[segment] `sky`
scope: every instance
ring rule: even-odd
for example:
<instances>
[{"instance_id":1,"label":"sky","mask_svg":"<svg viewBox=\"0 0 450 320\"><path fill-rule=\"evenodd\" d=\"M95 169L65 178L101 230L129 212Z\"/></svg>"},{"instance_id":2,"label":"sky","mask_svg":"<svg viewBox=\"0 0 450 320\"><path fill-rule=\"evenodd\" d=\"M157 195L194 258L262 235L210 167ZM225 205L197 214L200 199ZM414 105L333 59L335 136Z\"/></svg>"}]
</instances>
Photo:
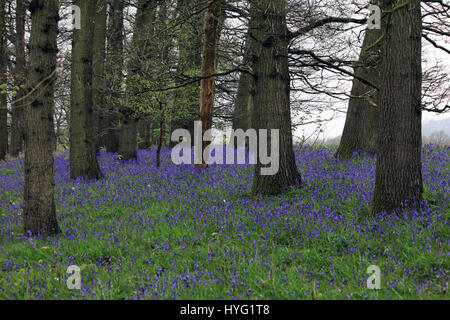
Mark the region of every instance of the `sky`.
<instances>
[{"instance_id":1,"label":"sky","mask_svg":"<svg viewBox=\"0 0 450 320\"><path fill-rule=\"evenodd\" d=\"M450 55L443 51L432 46L424 39L423 44L424 48L423 52L424 60L426 60L423 65L424 70L430 66L434 65L437 60L441 62L443 67L450 72ZM345 123L345 113L341 113L332 120L326 123L323 128L324 132L322 133L320 138L328 139L336 137L342 134ZM437 113L424 111L422 114L422 124L426 125L434 121L439 121L443 119L450 118L450 111L441 114ZM315 131L317 125L306 125L301 128L297 129L294 135L301 136L305 129L305 136L307 136ZM327 119L333 117L333 112L326 111L321 114L321 119ZM341 103L341 104L345 110L347 102ZM445 83L446 87L450 86L450 83ZM448 47L448 44L439 44ZM351 81L349 84L349 88L351 88ZM446 103L450 103L450 101Z\"/></svg>"}]
</instances>

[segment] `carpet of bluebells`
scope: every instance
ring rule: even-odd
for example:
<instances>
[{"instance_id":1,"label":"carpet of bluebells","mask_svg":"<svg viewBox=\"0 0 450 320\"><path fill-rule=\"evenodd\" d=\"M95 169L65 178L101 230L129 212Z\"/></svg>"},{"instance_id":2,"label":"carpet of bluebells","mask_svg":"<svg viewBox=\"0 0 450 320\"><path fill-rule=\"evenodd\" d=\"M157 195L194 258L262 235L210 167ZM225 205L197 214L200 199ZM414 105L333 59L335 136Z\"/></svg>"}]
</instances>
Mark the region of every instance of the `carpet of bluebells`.
<instances>
[{"instance_id":1,"label":"carpet of bluebells","mask_svg":"<svg viewBox=\"0 0 450 320\"><path fill-rule=\"evenodd\" d=\"M449 299L448 286L450 271L449 229L450 207L450 148L427 145L423 150L424 201L419 210L390 215L381 214L373 217L368 214L374 185L375 160L372 156L355 154L350 160L338 161L333 157L334 149L306 147L296 152L297 161L303 180L303 187L288 190L281 196L250 198L249 193L253 171L252 165L213 165L202 174L189 165L176 166L170 161L170 149L163 149L161 168L155 167L155 150L139 151L137 161L122 162L115 154L100 153L99 162L105 177L98 181L70 180L68 154L60 153L55 157L56 175L56 208L62 234L51 237L28 237L22 234L22 218L23 158L0 163L0 299ZM66 284L67 268L73 264L81 268L82 290L69 290ZM367 267L375 264L381 268L381 290L367 289Z\"/></svg>"}]
</instances>

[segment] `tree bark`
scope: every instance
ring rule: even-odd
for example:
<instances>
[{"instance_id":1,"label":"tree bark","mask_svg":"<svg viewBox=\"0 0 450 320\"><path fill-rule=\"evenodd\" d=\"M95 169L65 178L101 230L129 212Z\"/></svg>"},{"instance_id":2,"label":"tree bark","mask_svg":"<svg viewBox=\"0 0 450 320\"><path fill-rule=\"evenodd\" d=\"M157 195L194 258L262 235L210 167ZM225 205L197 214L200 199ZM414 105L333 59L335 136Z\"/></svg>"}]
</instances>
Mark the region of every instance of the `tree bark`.
<instances>
[{"instance_id":1,"label":"tree bark","mask_svg":"<svg viewBox=\"0 0 450 320\"><path fill-rule=\"evenodd\" d=\"M24 114L25 120L25 164L24 207L23 211L24 223L24 232L31 235L44 234L60 233L55 210L54 193L54 167L53 150L55 137L53 120L54 104L54 85L56 74L56 56L58 52L57 44L59 0L32 0L29 6L32 24L30 38L30 69L27 86L27 100Z\"/></svg>"},{"instance_id":2,"label":"tree bark","mask_svg":"<svg viewBox=\"0 0 450 320\"><path fill-rule=\"evenodd\" d=\"M337 151L336 156L342 158L349 158L355 150L371 153L376 153L377 136L378 130L377 126L379 113L378 102L378 91L355 78L354 77L343 134ZM372 46L381 35L381 31L376 29L366 29L366 32L358 61L354 67L354 73L358 76L369 81L378 86L380 81L379 54L379 46Z\"/></svg>"},{"instance_id":3,"label":"tree bark","mask_svg":"<svg viewBox=\"0 0 450 320\"><path fill-rule=\"evenodd\" d=\"M119 154L122 160L126 160L137 159L137 127L138 129L137 122L139 120L132 115L125 115L122 119L120 126L120 135Z\"/></svg>"},{"instance_id":4,"label":"tree bark","mask_svg":"<svg viewBox=\"0 0 450 320\"><path fill-rule=\"evenodd\" d=\"M138 133L142 141L138 143L138 149L150 149L153 144L153 122L151 119L144 117L145 118L140 118L138 121Z\"/></svg>"},{"instance_id":5,"label":"tree bark","mask_svg":"<svg viewBox=\"0 0 450 320\"><path fill-rule=\"evenodd\" d=\"M22 99L24 90L22 87L26 81L26 68L25 45L25 26L26 8L23 0L16 0L16 29L15 50L16 60L14 80L14 84L17 91L17 95L13 101L16 101ZM17 105L13 102L12 106L11 129L11 143L10 152L12 157L18 157L19 153L23 151L23 103L19 102Z\"/></svg>"},{"instance_id":6,"label":"tree bark","mask_svg":"<svg viewBox=\"0 0 450 320\"><path fill-rule=\"evenodd\" d=\"M261 175L260 169L265 166L259 161L260 150L258 146L258 158L252 184L252 195L262 194L267 195L281 193L285 187L301 185L301 178L296 165L292 137L290 103L290 78L288 66L288 43L286 17L285 0L265 0L259 1L253 0L251 4L255 10L255 29L253 34L256 39L258 48L253 58L255 62L255 98L252 113L252 124L256 130L263 129L268 129L267 135L269 140L267 149L271 150L271 129L278 129L280 138L279 145L279 171L273 175ZM262 136L258 131L258 143Z\"/></svg>"},{"instance_id":7,"label":"tree bark","mask_svg":"<svg viewBox=\"0 0 450 320\"><path fill-rule=\"evenodd\" d=\"M109 12L110 16L110 26L108 32L108 37L107 60L110 61L107 68L110 85L110 90L108 93L111 99L108 99L108 111L104 127L106 128L106 135L105 139L107 152L118 153L119 147L120 109L121 105L120 101L121 97L123 76L123 67L124 63L123 59L124 39L124 0L110 0L110 8Z\"/></svg>"},{"instance_id":8,"label":"tree bark","mask_svg":"<svg viewBox=\"0 0 450 320\"><path fill-rule=\"evenodd\" d=\"M81 19L81 29L74 31L72 49L71 107L70 140L70 174L72 179L79 177L86 179L97 179L102 176L97 159L97 145L95 137L95 130L96 120L94 116L93 101L93 86L92 88L93 74L92 64L93 56L92 46L94 30L94 26L93 22L95 18L96 6L96 1L88 0L78 0L74 3L79 6L82 12Z\"/></svg>"},{"instance_id":9,"label":"tree bark","mask_svg":"<svg viewBox=\"0 0 450 320\"><path fill-rule=\"evenodd\" d=\"M7 36L5 18L5 0L0 0L0 64L0 85L6 86L7 82L7 65L8 61L7 52ZM0 92L0 161L5 159L6 155L8 151L8 140L7 117L7 102L6 87L5 90L1 89L0 91L4 91L4 93Z\"/></svg>"},{"instance_id":10,"label":"tree bark","mask_svg":"<svg viewBox=\"0 0 450 320\"><path fill-rule=\"evenodd\" d=\"M252 128L251 119L251 114L253 106L255 91L255 80L253 75L254 67L254 63L253 58L255 54L256 46L256 42L252 36L252 32L256 19L254 19L254 6L250 5L250 14L249 23L243 58L242 65L247 68L247 72L241 72L238 85L238 89L232 119L233 130L241 129L245 131ZM239 145L240 141L239 139L235 139L234 144L237 147L243 147ZM244 142L244 146L249 147L247 138Z\"/></svg>"},{"instance_id":11,"label":"tree bark","mask_svg":"<svg viewBox=\"0 0 450 320\"><path fill-rule=\"evenodd\" d=\"M146 67L142 67L142 60L147 61L150 63L154 63L153 58L155 54L155 51L153 47L154 42L152 38L154 35L155 30L154 25L156 21L156 12L157 7L155 1L146 1L142 7L144 12L140 22L146 32L139 31L136 35L139 35L139 42L142 44L136 44L136 50L141 57L141 60L136 62L140 63L137 67L144 76ZM154 143L153 138L153 131L154 121L145 116L139 118L138 123L138 133L142 141L138 145L138 149L150 149ZM159 4L161 7L167 5L161 1Z\"/></svg>"},{"instance_id":12,"label":"tree bark","mask_svg":"<svg viewBox=\"0 0 450 320\"><path fill-rule=\"evenodd\" d=\"M177 74L199 74L202 64L202 50L203 40L202 36L204 24L204 15L194 13L202 7L203 0L177 0L177 9L182 17L189 17L189 20L183 23L180 36L178 40L178 49L179 53L177 69ZM178 113L176 118L172 120L171 127L172 132L177 129L185 129L189 131L192 137L194 136L194 122L199 119L199 113L200 81L187 85L176 91L175 100L182 113ZM178 81L177 85L181 85L184 81Z\"/></svg>"},{"instance_id":13,"label":"tree bark","mask_svg":"<svg viewBox=\"0 0 450 320\"><path fill-rule=\"evenodd\" d=\"M421 154L421 81L422 77L421 58L421 46L422 25L420 0L412 0L399 7L396 1L384 0L382 4L382 11L388 14L383 20L382 30L385 35L381 43L382 52L380 69L382 86L380 92L380 130L378 140L378 152L376 166L376 178L372 206L372 213L378 213L384 210L390 212L399 207L407 207L415 204L422 199L423 188ZM391 9L396 5L396 9ZM390 10L394 12L387 13Z\"/></svg>"},{"instance_id":14,"label":"tree bark","mask_svg":"<svg viewBox=\"0 0 450 320\"><path fill-rule=\"evenodd\" d=\"M104 137L105 133L102 127L102 123L104 123L106 104L105 96L106 92L106 87L104 79L105 75L106 42L107 5L107 0L97 0L93 45L93 103L95 124L95 130L97 149L100 147L105 145Z\"/></svg>"},{"instance_id":15,"label":"tree bark","mask_svg":"<svg viewBox=\"0 0 450 320\"><path fill-rule=\"evenodd\" d=\"M238 88L233 115L233 130L241 129L245 131L251 127L251 112L255 93L254 88L255 84L253 75L251 74L254 69L254 62L252 59L255 54L256 44L252 36L252 31L254 26L250 25L255 23L255 18L250 18L244 51L242 65L247 68L248 72L241 72L238 85ZM250 10L250 17L254 17L254 6L251 5Z\"/></svg>"},{"instance_id":16,"label":"tree bark","mask_svg":"<svg viewBox=\"0 0 450 320\"><path fill-rule=\"evenodd\" d=\"M163 142L164 130L164 120L165 119L161 118L159 124L159 135L157 148L156 155L156 166L159 168L161 165L161 151ZM163 105L160 101L160 110L162 114L163 106Z\"/></svg>"},{"instance_id":17,"label":"tree bark","mask_svg":"<svg viewBox=\"0 0 450 320\"><path fill-rule=\"evenodd\" d=\"M134 30L132 48L132 56L128 67L129 71L127 79L127 94L133 97L142 77L145 77L147 68L144 64L151 64L153 50L152 45L153 26L155 22L155 17L157 6L157 0L139 0L138 5ZM139 110L134 110L128 106L121 106L121 122L119 154L121 155L123 160L137 159L137 144L138 122L138 116Z\"/></svg>"},{"instance_id":18,"label":"tree bark","mask_svg":"<svg viewBox=\"0 0 450 320\"><path fill-rule=\"evenodd\" d=\"M205 133L212 128L213 111L215 91L215 78L211 76L216 73L217 49L219 32L218 34L219 21L221 14L221 4L220 0L212 0L205 14L205 34L202 57L202 78L200 88L200 119L202 123L202 137L206 137ZM211 142L207 139L202 142L202 148L201 152L202 164L196 166L206 168L207 164L203 156L205 149ZM197 153L200 150L196 150Z\"/></svg>"}]
</instances>

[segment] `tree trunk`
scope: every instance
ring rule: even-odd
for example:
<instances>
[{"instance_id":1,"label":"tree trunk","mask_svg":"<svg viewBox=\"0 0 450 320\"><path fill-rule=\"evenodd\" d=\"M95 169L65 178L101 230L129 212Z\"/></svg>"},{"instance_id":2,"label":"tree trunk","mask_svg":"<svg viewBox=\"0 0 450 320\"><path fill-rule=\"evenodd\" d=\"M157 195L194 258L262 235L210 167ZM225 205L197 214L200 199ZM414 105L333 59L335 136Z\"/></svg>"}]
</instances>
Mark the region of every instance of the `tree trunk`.
<instances>
[{"instance_id":1,"label":"tree trunk","mask_svg":"<svg viewBox=\"0 0 450 320\"><path fill-rule=\"evenodd\" d=\"M120 128L120 140L119 153L122 160L126 160L137 159L137 119L131 115L129 116L124 116L121 123Z\"/></svg>"},{"instance_id":2,"label":"tree trunk","mask_svg":"<svg viewBox=\"0 0 450 320\"><path fill-rule=\"evenodd\" d=\"M53 149L55 137L53 120L54 104L54 85L56 74L56 56L58 52L57 44L59 0L32 0L29 6L32 23L30 38L30 69L27 86L27 92L28 96L24 113L25 121L25 165L24 207L23 212L25 233L34 235L41 234L52 234L60 232L55 211L54 192L54 168Z\"/></svg>"},{"instance_id":3,"label":"tree trunk","mask_svg":"<svg viewBox=\"0 0 450 320\"><path fill-rule=\"evenodd\" d=\"M395 1L383 0L383 12L388 14L383 20L383 31L387 33L381 43L382 49L381 63L380 67L381 72L380 109L380 130L378 140L378 152L376 166L376 177L372 208L372 213L377 213L383 210L390 212L399 207L405 207L416 204L422 199L423 188L421 154L421 83L422 79L421 60L421 38L422 32L421 9L419 0L412 0L404 6L399 6L391 13L387 13L396 3Z\"/></svg>"},{"instance_id":4,"label":"tree trunk","mask_svg":"<svg viewBox=\"0 0 450 320\"><path fill-rule=\"evenodd\" d=\"M107 151L114 153L119 151L119 142L120 110L121 104L120 102L121 98L123 75L123 71L124 25L124 0L110 0L110 25L108 33L108 39L107 60L111 62L108 65L108 74L110 85L109 84L110 90L108 93L111 97L108 102L108 112L105 123L106 133L105 141Z\"/></svg>"},{"instance_id":5,"label":"tree trunk","mask_svg":"<svg viewBox=\"0 0 450 320\"><path fill-rule=\"evenodd\" d=\"M138 132L141 139L141 141L138 145L138 149L150 149L153 144L153 124L152 120L144 117L145 118L140 118L138 121Z\"/></svg>"},{"instance_id":6,"label":"tree trunk","mask_svg":"<svg viewBox=\"0 0 450 320\"><path fill-rule=\"evenodd\" d=\"M147 61L151 64L154 63L153 57L155 56L154 43L153 37L155 32L154 26L156 19L157 3L154 1L144 1L145 5L141 5L143 13L140 23L144 29L134 33L139 37L141 44L136 44L136 50L141 57L141 60ZM154 124L153 121L146 116L144 116L139 118L138 123L138 133L142 141L138 145L138 149L150 149L154 142L153 139L153 128ZM142 64L137 61L139 65L136 66L144 77L148 66L142 66ZM159 1L160 7L168 5ZM145 29L145 32L141 31Z\"/></svg>"},{"instance_id":7,"label":"tree trunk","mask_svg":"<svg viewBox=\"0 0 450 320\"><path fill-rule=\"evenodd\" d=\"M75 29L73 37L72 54L71 105L70 144L70 174L72 179L79 177L87 179L98 179L102 176L97 159L97 145L94 132L96 123L94 115L93 102L93 89L92 85L93 77L92 62L93 56L92 45L94 30L94 26L93 22L95 18L96 6L96 1L88 0L78 0L74 3L79 6L82 12L81 21L81 29Z\"/></svg>"},{"instance_id":8,"label":"tree trunk","mask_svg":"<svg viewBox=\"0 0 450 320\"><path fill-rule=\"evenodd\" d=\"M0 65L0 86L3 86L6 90L0 89L0 161L5 159L6 155L8 151L8 140L7 117L7 97L6 93L7 75L7 64L8 60L7 55L7 36L5 18L5 0L0 0Z\"/></svg>"},{"instance_id":9,"label":"tree trunk","mask_svg":"<svg viewBox=\"0 0 450 320\"><path fill-rule=\"evenodd\" d=\"M201 79L200 94L200 119L202 123L202 137L206 137L205 133L212 128L213 108L214 104L215 84L215 77L210 77L216 73L217 48L218 42L218 33L219 21L221 13L221 4L220 0L210 0L210 6L207 10L205 16L205 37L203 46L202 61L202 77L209 77ZM211 142L203 140L202 143L202 153L200 156L202 160L202 164L196 166L206 168L207 164L203 156L206 148ZM197 152L201 150L196 150Z\"/></svg>"},{"instance_id":10,"label":"tree trunk","mask_svg":"<svg viewBox=\"0 0 450 320\"><path fill-rule=\"evenodd\" d=\"M155 17L157 6L157 0L139 0L138 5L134 30L131 56L129 66L129 75L127 79L127 94L135 97L135 92L140 85L141 77L145 77L147 68L143 64L151 63L153 50L152 45L153 26L155 22ZM128 106L124 105L121 108L121 122L119 154L121 155L123 160L137 159L137 150L138 116L139 110L135 110Z\"/></svg>"},{"instance_id":11,"label":"tree trunk","mask_svg":"<svg viewBox=\"0 0 450 320\"><path fill-rule=\"evenodd\" d=\"M253 56L255 55L256 43L251 35L252 35L253 25L255 22L255 18L250 18L244 51L242 65L247 68L247 72L241 72L238 85L238 89L232 119L233 130L241 129L245 131L252 128L251 119L251 115L254 99L255 80L253 76L254 65ZM239 139L235 139L234 144L237 147L243 147L239 145L240 141ZM250 17L254 16L253 7L255 6L250 6ZM247 138L244 142L244 146L249 147L249 141Z\"/></svg>"},{"instance_id":12,"label":"tree trunk","mask_svg":"<svg viewBox=\"0 0 450 320\"><path fill-rule=\"evenodd\" d=\"M378 91L371 87L354 78L348 108L346 120L342 137L336 155L342 158L350 158L354 151L358 150L369 153L376 153L377 135L378 132L377 127L379 111L378 104ZM379 46L369 47L373 45L381 35L380 30L374 29L366 29L365 35L359 59L354 68L354 74L378 86L380 82L379 55Z\"/></svg>"},{"instance_id":13,"label":"tree trunk","mask_svg":"<svg viewBox=\"0 0 450 320\"><path fill-rule=\"evenodd\" d=\"M233 130L241 129L245 131L251 127L251 110L253 105L254 93L254 84L255 86L253 75L251 74L254 69L254 62L252 59L255 54L255 49L256 43L251 35L252 33L253 27L250 23L255 24L255 19L250 18L244 51L242 65L246 67L249 72L241 72L238 85L238 88L233 115ZM254 16L253 7L255 6L250 6L250 17Z\"/></svg>"},{"instance_id":14,"label":"tree trunk","mask_svg":"<svg viewBox=\"0 0 450 320\"><path fill-rule=\"evenodd\" d=\"M25 46L25 26L26 8L23 0L16 0L16 31L15 48L16 60L14 82L17 92L17 94L14 100L15 101L22 99L24 90L22 87L26 81L26 69ZM12 107L11 130L11 145L10 150L11 156L15 157L19 156L19 153L23 151L23 102L19 102L16 106L13 101Z\"/></svg>"},{"instance_id":15,"label":"tree trunk","mask_svg":"<svg viewBox=\"0 0 450 320\"><path fill-rule=\"evenodd\" d=\"M263 129L268 129L268 137L267 150L271 150L271 129L278 129L280 138L279 145L279 169L275 175L261 175L261 168L265 167L260 160L260 148L258 147L258 159L255 169L252 186L252 195L263 194L267 195L280 193L285 187L301 185L301 178L296 165L292 137L290 103L290 81L288 65L288 44L286 18L285 0L266 0L258 1L251 1L255 11L255 29L253 35L257 40L257 52L254 56L255 66L255 98L252 113L252 124L256 130ZM262 137L258 131L259 145Z\"/></svg>"},{"instance_id":16,"label":"tree trunk","mask_svg":"<svg viewBox=\"0 0 450 320\"><path fill-rule=\"evenodd\" d=\"M204 4L203 0L177 0L177 9L181 17L190 17L188 21L183 23L180 37L178 40L178 49L179 53L177 69L177 74L187 74L191 75L200 73L202 64L202 43L203 45L202 31L204 23L203 15L196 13ZM172 120L171 128L172 132L177 129L185 129L189 131L192 137L194 136L194 122L199 119L199 113L200 81L187 85L176 91L175 100L181 111L177 113L177 117ZM180 85L184 82L179 80L177 85Z\"/></svg>"},{"instance_id":17,"label":"tree trunk","mask_svg":"<svg viewBox=\"0 0 450 320\"><path fill-rule=\"evenodd\" d=\"M95 131L97 148L105 145L103 137L104 137L105 133L102 127L102 123L104 123L106 104L105 96L106 88L104 79L105 73L106 43L106 33L107 11L107 0L97 0L97 9L95 19L95 23L93 45L93 99L94 117L96 125Z\"/></svg>"},{"instance_id":18,"label":"tree trunk","mask_svg":"<svg viewBox=\"0 0 450 320\"><path fill-rule=\"evenodd\" d=\"M164 130L164 119L161 119L159 125L159 135L157 148L156 157L156 166L159 168L161 165L161 151L163 142ZM162 114L163 107L162 103L160 103L160 108Z\"/></svg>"}]
</instances>

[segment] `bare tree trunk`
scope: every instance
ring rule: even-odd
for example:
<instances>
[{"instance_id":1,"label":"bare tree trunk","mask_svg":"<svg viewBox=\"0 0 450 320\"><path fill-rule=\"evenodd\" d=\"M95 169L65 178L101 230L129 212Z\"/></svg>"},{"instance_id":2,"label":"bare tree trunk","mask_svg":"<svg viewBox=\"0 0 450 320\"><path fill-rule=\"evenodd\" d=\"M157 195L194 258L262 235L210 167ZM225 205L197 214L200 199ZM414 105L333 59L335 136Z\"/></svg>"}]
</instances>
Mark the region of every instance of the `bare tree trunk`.
<instances>
[{"instance_id":1,"label":"bare tree trunk","mask_svg":"<svg viewBox=\"0 0 450 320\"><path fill-rule=\"evenodd\" d=\"M421 95L422 89L421 46L422 24L420 0L412 0L404 6L398 6L396 1L382 0L383 10L387 15L383 20L382 31L386 33L382 40L381 73L380 110L380 129L378 141L378 151L376 167L376 178L372 206L372 213L378 213L385 209L388 213L400 206L409 206L421 200L423 191L421 152ZM394 11L388 14L389 10Z\"/></svg>"},{"instance_id":2,"label":"bare tree trunk","mask_svg":"<svg viewBox=\"0 0 450 320\"><path fill-rule=\"evenodd\" d=\"M163 117L160 121L159 126L159 134L157 150L156 154L157 166L159 168L161 164L161 151L163 142L164 130L164 120ZM162 115L163 106L161 102L160 103L160 109Z\"/></svg>"},{"instance_id":3,"label":"bare tree trunk","mask_svg":"<svg viewBox=\"0 0 450 320\"><path fill-rule=\"evenodd\" d=\"M97 145L95 137L95 131L96 120L94 116L93 101L93 89L92 85L93 77L92 61L93 57L92 45L94 30L94 26L93 22L95 18L96 6L96 1L88 0L78 0L74 3L79 6L82 12L81 21L81 30L74 30L72 50L72 74L71 97L70 149L70 168L71 178L82 177L86 179L97 179L102 176L97 159Z\"/></svg>"},{"instance_id":4,"label":"bare tree trunk","mask_svg":"<svg viewBox=\"0 0 450 320\"><path fill-rule=\"evenodd\" d=\"M288 65L288 43L286 17L285 0L263 0L261 1L251 1L255 11L255 29L252 35L258 43L257 53L255 57L255 99L252 114L252 125L256 130L263 129L268 129L268 136L267 150L271 150L271 129L279 129L279 169L275 175L261 175L261 168L265 167L260 161L260 150L258 146L258 159L255 169L252 186L252 195L263 194L276 194L282 192L285 187L301 185L301 178L296 165L292 137L290 102L290 79ZM264 139L258 132L258 140Z\"/></svg>"},{"instance_id":5,"label":"bare tree trunk","mask_svg":"<svg viewBox=\"0 0 450 320\"><path fill-rule=\"evenodd\" d=\"M139 135L142 140L138 145L138 149L150 149L153 143L153 124L152 120L145 117L144 118L140 118L138 121L138 131Z\"/></svg>"},{"instance_id":6,"label":"bare tree trunk","mask_svg":"<svg viewBox=\"0 0 450 320\"><path fill-rule=\"evenodd\" d=\"M200 14L193 14L204 6L204 0L177 0L177 10L182 17L190 17L189 22L185 22L182 27L182 31L178 43L178 57L177 74L191 74L201 70L202 62L202 28L204 25L204 16ZM171 126L171 130L181 129L185 129L189 131L192 137L194 136L194 122L199 119L199 98L200 94L199 89L200 82L196 82L185 86L176 92L175 96L175 100L183 112L183 118L173 119ZM178 85L182 85L182 81L178 81Z\"/></svg>"},{"instance_id":7,"label":"bare tree trunk","mask_svg":"<svg viewBox=\"0 0 450 320\"><path fill-rule=\"evenodd\" d=\"M119 147L120 105L119 101L121 97L123 76L123 68L124 60L123 56L124 40L124 0L110 0L110 26L108 32L109 35L108 40L107 58L109 62L108 65L108 75L110 78L110 88L109 95L113 96L108 102L109 108L107 118L105 122L106 134L105 140L106 144L106 148L108 152L118 152Z\"/></svg>"},{"instance_id":8,"label":"bare tree trunk","mask_svg":"<svg viewBox=\"0 0 450 320\"><path fill-rule=\"evenodd\" d=\"M138 119L133 116L130 111L130 114L125 114L122 118L120 126L119 154L122 160L126 160L137 159L137 137Z\"/></svg>"},{"instance_id":9,"label":"bare tree trunk","mask_svg":"<svg viewBox=\"0 0 450 320\"><path fill-rule=\"evenodd\" d=\"M96 10L94 34L93 47L93 102L95 125L94 131L97 149L101 146L105 146L103 136L104 138L105 133L102 127L106 113L106 101L104 96L106 92L106 87L104 79L105 73L106 43L107 4L107 0L97 0L97 6Z\"/></svg>"},{"instance_id":10,"label":"bare tree trunk","mask_svg":"<svg viewBox=\"0 0 450 320\"><path fill-rule=\"evenodd\" d=\"M343 134L336 155L342 158L349 158L353 153L353 151L358 150L369 153L376 153L376 149L378 128L377 129L379 111L378 104L378 91L355 78L353 82ZM359 59L354 68L354 73L358 76L378 86L380 81L379 54L379 46L371 47L381 35L380 30L374 29L366 29L365 35Z\"/></svg>"},{"instance_id":11,"label":"bare tree trunk","mask_svg":"<svg viewBox=\"0 0 450 320\"><path fill-rule=\"evenodd\" d=\"M26 102L25 117L25 166L24 207L23 211L24 225L24 232L31 235L44 234L60 233L55 210L54 193L54 166L53 149L55 137L53 120L54 104L54 85L56 74L56 56L58 52L57 44L59 0L32 0L29 6L32 23L30 39L30 69L27 86L28 97Z\"/></svg>"},{"instance_id":12,"label":"bare tree trunk","mask_svg":"<svg viewBox=\"0 0 450 320\"><path fill-rule=\"evenodd\" d=\"M127 81L127 94L133 97L137 89L140 85L139 83L145 75L145 68L144 64L151 64L153 50L152 46L153 42L151 38L154 33L153 31L157 6L157 0L139 0L138 5L134 30L132 48L132 56L128 67L129 71ZM136 111L125 105L121 107L121 116L120 137L119 152L123 160L137 159L137 147L138 119ZM137 75L138 79L134 79Z\"/></svg>"},{"instance_id":13,"label":"bare tree trunk","mask_svg":"<svg viewBox=\"0 0 450 320\"><path fill-rule=\"evenodd\" d=\"M244 51L242 65L247 68L247 72L241 72L238 85L238 89L232 118L233 124L233 130L241 129L245 131L252 128L251 119L251 114L253 106L255 91L255 80L252 73L254 69L254 62L253 57L254 57L257 44L250 34L254 28L255 18L250 18ZM255 16L254 15L254 6L251 5L250 10L250 17ZM234 145L240 147L238 144L240 140L235 138ZM248 147L249 140L247 138L243 144Z\"/></svg>"},{"instance_id":14,"label":"bare tree trunk","mask_svg":"<svg viewBox=\"0 0 450 320\"><path fill-rule=\"evenodd\" d=\"M0 85L6 86L7 80L7 44L6 40L7 36L5 18L5 0L0 0L0 64ZM0 160L4 160L8 151L8 141L7 118L7 103L6 88L5 86L5 90L1 89L0 91ZM1 91L5 91L3 94Z\"/></svg>"},{"instance_id":15,"label":"bare tree trunk","mask_svg":"<svg viewBox=\"0 0 450 320\"><path fill-rule=\"evenodd\" d=\"M200 89L200 119L202 123L202 137L205 137L205 133L212 128L213 111L215 91L215 79L212 75L216 74L217 49L219 32L218 34L219 21L221 13L221 4L220 0L210 0L210 6L207 10L205 16L205 35L202 58L202 77ZM207 164L203 157L203 153L206 148L211 142L209 141L202 141L202 164L196 166L206 168ZM196 150L197 153L200 150Z\"/></svg>"},{"instance_id":16,"label":"bare tree trunk","mask_svg":"<svg viewBox=\"0 0 450 320\"><path fill-rule=\"evenodd\" d=\"M254 68L254 63L253 58L257 44L251 36L252 29L255 28L250 23L255 24L255 19L250 18L244 51L242 65L248 69L248 72L241 72L238 87L233 116L233 130L241 129L245 131L251 127L251 110L253 105L254 93L254 87L255 85L253 76L251 73ZM253 10L255 10L251 4L250 11L250 17L254 16Z\"/></svg>"},{"instance_id":17,"label":"bare tree trunk","mask_svg":"<svg viewBox=\"0 0 450 320\"><path fill-rule=\"evenodd\" d=\"M140 24L141 26L133 37L137 36L139 37L136 46L137 55L139 56L139 61L137 61L136 72L140 72L141 75L145 75L147 67L142 65L142 61L147 61L151 64L155 62L153 59L155 55L154 41L152 38L154 34L156 18L157 1L153 0L154 1L144 1L141 7L143 12ZM152 120L145 116L138 119L138 134L142 140L138 145L138 149L150 149L154 142L153 139L153 128L154 124ZM168 5L160 0L159 5L162 8Z\"/></svg>"},{"instance_id":18,"label":"bare tree trunk","mask_svg":"<svg viewBox=\"0 0 450 320\"><path fill-rule=\"evenodd\" d=\"M16 56L15 75L15 87L19 88L16 96L14 100L16 101L22 98L24 90L22 87L26 81L26 68L25 45L25 26L26 8L23 0L16 0L16 28L15 51ZM23 151L23 103L19 103L16 105L12 103L11 133L11 146L10 150L11 156L16 157Z\"/></svg>"}]
</instances>

